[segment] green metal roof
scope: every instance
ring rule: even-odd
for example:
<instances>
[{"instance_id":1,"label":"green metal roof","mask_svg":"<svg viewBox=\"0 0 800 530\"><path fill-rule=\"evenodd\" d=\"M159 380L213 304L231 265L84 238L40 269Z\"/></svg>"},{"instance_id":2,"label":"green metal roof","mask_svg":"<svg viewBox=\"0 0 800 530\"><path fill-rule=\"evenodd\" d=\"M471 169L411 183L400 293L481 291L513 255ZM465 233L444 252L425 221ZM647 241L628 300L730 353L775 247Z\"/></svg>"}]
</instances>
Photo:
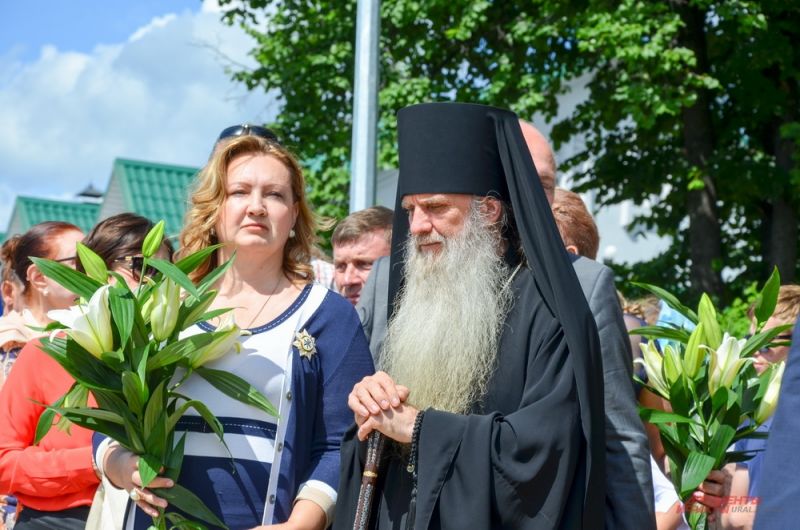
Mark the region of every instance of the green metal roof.
<instances>
[{"instance_id":1,"label":"green metal roof","mask_svg":"<svg viewBox=\"0 0 800 530\"><path fill-rule=\"evenodd\" d=\"M118 178L122 187L126 209L155 221L164 219L166 223L166 233L172 235L179 233L183 224L183 218L188 200L189 186L197 172L198 168L123 159L115 159L112 178Z\"/></svg>"},{"instance_id":2,"label":"green metal roof","mask_svg":"<svg viewBox=\"0 0 800 530\"><path fill-rule=\"evenodd\" d=\"M100 208L99 204L54 200L20 196L16 200L14 216L18 214L23 233L37 223L48 221L63 221L75 224L86 233L94 226Z\"/></svg>"}]
</instances>

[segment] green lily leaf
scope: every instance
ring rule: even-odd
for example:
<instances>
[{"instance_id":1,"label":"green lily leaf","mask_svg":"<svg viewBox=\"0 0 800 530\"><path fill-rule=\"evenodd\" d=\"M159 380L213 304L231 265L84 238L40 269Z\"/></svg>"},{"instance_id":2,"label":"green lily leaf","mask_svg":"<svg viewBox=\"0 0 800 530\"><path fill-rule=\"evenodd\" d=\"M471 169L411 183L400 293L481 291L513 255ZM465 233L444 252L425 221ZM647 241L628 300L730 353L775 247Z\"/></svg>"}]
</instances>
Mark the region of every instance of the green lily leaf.
<instances>
[{"instance_id":1,"label":"green lily leaf","mask_svg":"<svg viewBox=\"0 0 800 530\"><path fill-rule=\"evenodd\" d=\"M222 244L216 244L204 248L185 257L176 262L174 265L184 273L188 274L193 271L212 255L217 250L222 247Z\"/></svg>"},{"instance_id":2,"label":"green lily leaf","mask_svg":"<svg viewBox=\"0 0 800 530\"><path fill-rule=\"evenodd\" d=\"M631 282L631 284L646 290L654 294L668 305L680 313L685 317L695 324L697 324L699 320L697 314L688 307L680 303L676 297L667 291L659 287L649 284L637 282Z\"/></svg>"},{"instance_id":3,"label":"green lily leaf","mask_svg":"<svg viewBox=\"0 0 800 530\"><path fill-rule=\"evenodd\" d=\"M171 439L171 433L166 430L166 418L167 414L166 410L162 410L150 431L146 433L145 447L147 448L146 453L156 455L160 461L167 453L167 448Z\"/></svg>"},{"instance_id":4,"label":"green lily leaf","mask_svg":"<svg viewBox=\"0 0 800 530\"><path fill-rule=\"evenodd\" d=\"M132 412L138 416L142 415L145 397L142 391L142 384L137 373L130 371L125 371L122 375L123 394Z\"/></svg>"},{"instance_id":5,"label":"green lily leaf","mask_svg":"<svg viewBox=\"0 0 800 530\"><path fill-rule=\"evenodd\" d=\"M166 471L165 475L176 482L180 474L184 454L186 434L185 431L171 451L166 463Z\"/></svg>"},{"instance_id":6,"label":"green lily leaf","mask_svg":"<svg viewBox=\"0 0 800 530\"><path fill-rule=\"evenodd\" d=\"M109 421L99 418L71 412L69 409L56 409L56 413L65 417L74 424L92 431L100 433L114 439L124 446L129 447L128 437L123 426L118 421Z\"/></svg>"},{"instance_id":7,"label":"green lily leaf","mask_svg":"<svg viewBox=\"0 0 800 530\"><path fill-rule=\"evenodd\" d=\"M209 523L220 527L224 529L228 528L212 511L208 509L202 501L191 491L176 483L172 488L157 488L151 489L155 494L165 499L172 505L182 511Z\"/></svg>"},{"instance_id":8,"label":"green lily leaf","mask_svg":"<svg viewBox=\"0 0 800 530\"><path fill-rule=\"evenodd\" d=\"M186 274L181 271L177 266L168 261L160 259L148 260L148 264L163 274L181 287L195 298L199 298L200 294L195 286Z\"/></svg>"},{"instance_id":9,"label":"green lily leaf","mask_svg":"<svg viewBox=\"0 0 800 530\"><path fill-rule=\"evenodd\" d=\"M756 456L759 451L730 451L726 453L726 463L735 463L744 462L749 460Z\"/></svg>"},{"instance_id":10,"label":"green lily leaf","mask_svg":"<svg viewBox=\"0 0 800 530\"><path fill-rule=\"evenodd\" d=\"M269 415L274 417L278 417L278 411L267 399L267 398L242 378L230 373L205 367L199 367L194 370L208 382L223 393L241 402L257 408Z\"/></svg>"},{"instance_id":11,"label":"green lily leaf","mask_svg":"<svg viewBox=\"0 0 800 530\"><path fill-rule=\"evenodd\" d=\"M709 454L714 460L715 466L721 466L727 450L730 446L736 433L735 429L727 425L721 425L714 434L709 445Z\"/></svg>"},{"instance_id":12,"label":"green lily leaf","mask_svg":"<svg viewBox=\"0 0 800 530\"><path fill-rule=\"evenodd\" d=\"M659 424L658 427L662 444L668 457L673 461L682 466L687 458L689 451L685 444L679 441L677 431L672 425L664 424Z\"/></svg>"},{"instance_id":13,"label":"green lily leaf","mask_svg":"<svg viewBox=\"0 0 800 530\"><path fill-rule=\"evenodd\" d=\"M656 425L662 423L698 423L694 420L672 412L667 412L662 410L646 408L640 408L639 413L640 417L645 421Z\"/></svg>"},{"instance_id":14,"label":"green lily leaf","mask_svg":"<svg viewBox=\"0 0 800 530\"><path fill-rule=\"evenodd\" d=\"M109 304L116 330L119 333L120 347L124 348L130 337L134 325L135 299L128 289L112 288L109 294Z\"/></svg>"},{"instance_id":15,"label":"green lily leaf","mask_svg":"<svg viewBox=\"0 0 800 530\"><path fill-rule=\"evenodd\" d=\"M737 400L737 393L734 391L721 386L714 394L711 401L712 405L711 416L725 416L728 410Z\"/></svg>"},{"instance_id":16,"label":"green lily leaf","mask_svg":"<svg viewBox=\"0 0 800 530\"><path fill-rule=\"evenodd\" d=\"M217 267L210 272L202 279L198 285L198 289L201 293L205 292L213 286L215 282L225 274L232 265L236 256L235 250L231 257L223 264Z\"/></svg>"},{"instance_id":17,"label":"green lily leaf","mask_svg":"<svg viewBox=\"0 0 800 530\"><path fill-rule=\"evenodd\" d=\"M757 333L748 339L742 350L742 357L751 357L758 351L770 344L776 336L787 330L792 329L793 324L783 324Z\"/></svg>"},{"instance_id":18,"label":"green lily leaf","mask_svg":"<svg viewBox=\"0 0 800 530\"><path fill-rule=\"evenodd\" d=\"M639 335L647 337L651 339L665 339L685 343L689 341L690 334L687 330L661 326L643 326L638 328L633 329L628 333L635 335Z\"/></svg>"},{"instance_id":19,"label":"green lily leaf","mask_svg":"<svg viewBox=\"0 0 800 530\"><path fill-rule=\"evenodd\" d=\"M104 260L93 251L82 243L78 242L77 245L77 255L81 264L89 277L101 283L106 283L108 275L108 270L104 261Z\"/></svg>"},{"instance_id":20,"label":"green lily leaf","mask_svg":"<svg viewBox=\"0 0 800 530\"><path fill-rule=\"evenodd\" d=\"M173 364L189 356L196 351L212 343L220 334L216 332L211 332L189 336L172 343L148 359L147 364L147 372Z\"/></svg>"},{"instance_id":21,"label":"green lily leaf","mask_svg":"<svg viewBox=\"0 0 800 530\"><path fill-rule=\"evenodd\" d=\"M99 409L95 408L83 407L68 408L51 406L50 408L56 411L56 413L68 418L71 422L73 418L79 417L96 419L120 425L124 425L124 421L120 414L106 410Z\"/></svg>"},{"instance_id":22,"label":"green lily leaf","mask_svg":"<svg viewBox=\"0 0 800 530\"><path fill-rule=\"evenodd\" d=\"M144 435L148 438L155 427L159 419L163 412L164 404L164 398L165 388L168 382L167 380L163 380L152 393L145 412L144 423Z\"/></svg>"},{"instance_id":23,"label":"green lily leaf","mask_svg":"<svg viewBox=\"0 0 800 530\"><path fill-rule=\"evenodd\" d=\"M142 488L146 488L157 476L162 466L159 459L149 454L139 455L138 462L138 468L142 484Z\"/></svg>"},{"instance_id":24,"label":"green lily leaf","mask_svg":"<svg viewBox=\"0 0 800 530\"><path fill-rule=\"evenodd\" d=\"M206 405L199 401L195 400L190 400L185 402L173 413L168 417L166 428L169 431L173 431L177 423L189 408L194 408L217 435L220 441L224 443L223 437L224 433L222 425Z\"/></svg>"},{"instance_id":25,"label":"green lily leaf","mask_svg":"<svg viewBox=\"0 0 800 530\"><path fill-rule=\"evenodd\" d=\"M31 257L31 259L37 267L44 275L70 291L87 300L91 298L95 291L103 285L103 284L94 279L63 264L49 259L35 257Z\"/></svg>"},{"instance_id":26,"label":"green lily leaf","mask_svg":"<svg viewBox=\"0 0 800 530\"><path fill-rule=\"evenodd\" d=\"M121 383L115 372L106 365L87 352L74 341L57 337L52 339L47 338L41 339L42 350L62 366L74 379L90 389L121 391Z\"/></svg>"},{"instance_id":27,"label":"green lily leaf","mask_svg":"<svg viewBox=\"0 0 800 530\"><path fill-rule=\"evenodd\" d=\"M232 308L223 308L220 309L209 311L201 315L197 318L195 322L206 322L226 314L232 310Z\"/></svg>"},{"instance_id":28,"label":"green lily leaf","mask_svg":"<svg viewBox=\"0 0 800 530\"><path fill-rule=\"evenodd\" d=\"M688 523L693 530L708 530L707 522L708 514L704 512L694 510L689 512L686 518Z\"/></svg>"},{"instance_id":29,"label":"green lily leaf","mask_svg":"<svg viewBox=\"0 0 800 530\"><path fill-rule=\"evenodd\" d=\"M165 220L161 220L150 229L143 242L142 249L142 255L146 258L150 258L157 253L162 244L165 227Z\"/></svg>"},{"instance_id":30,"label":"green lily leaf","mask_svg":"<svg viewBox=\"0 0 800 530\"><path fill-rule=\"evenodd\" d=\"M144 442L136 427L133 423L125 421L125 430L128 437L128 443L123 443L122 441L118 440L121 444L135 454L144 454L146 451Z\"/></svg>"},{"instance_id":31,"label":"green lily leaf","mask_svg":"<svg viewBox=\"0 0 800 530\"><path fill-rule=\"evenodd\" d=\"M680 498L685 501L689 496L706 478L712 469L715 462L714 458L710 456L695 452L691 452L688 457L681 477Z\"/></svg>"},{"instance_id":32,"label":"green lily leaf","mask_svg":"<svg viewBox=\"0 0 800 530\"><path fill-rule=\"evenodd\" d=\"M164 515L171 524L170 530L208 530L208 527L200 523L189 520L177 512L168 512ZM158 529L152 526L152 530L158 530Z\"/></svg>"},{"instance_id":33,"label":"green lily leaf","mask_svg":"<svg viewBox=\"0 0 800 530\"><path fill-rule=\"evenodd\" d=\"M772 315L777 304L780 285L780 275L777 267L774 267L772 273L759 294L754 305L754 314L757 320L757 327L760 328Z\"/></svg>"},{"instance_id":34,"label":"green lily leaf","mask_svg":"<svg viewBox=\"0 0 800 530\"><path fill-rule=\"evenodd\" d=\"M135 348L132 353L131 366L135 371L141 385L140 392L141 393L143 402L146 402L150 394L146 379L147 370L146 369L149 358L149 352L151 345L150 341L143 347Z\"/></svg>"},{"instance_id":35,"label":"green lily leaf","mask_svg":"<svg viewBox=\"0 0 800 530\"><path fill-rule=\"evenodd\" d=\"M201 316L205 313L210 305L213 301L216 295L216 291L211 291L202 293L200 299L190 298L186 299L180 307L178 317L176 323L176 329L184 330L199 321Z\"/></svg>"},{"instance_id":36,"label":"green lily leaf","mask_svg":"<svg viewBox=\"0 0 800 530\"><path fill-rule=\"evenodd\" d=\"M49 431L55 422L56 413L56 409L62 406L67 394L66 394L54 403L52 408L46 408L42 413L39 418L35 432L34 445L38 445L41 440Z\"/></svg>"}]
</instances>

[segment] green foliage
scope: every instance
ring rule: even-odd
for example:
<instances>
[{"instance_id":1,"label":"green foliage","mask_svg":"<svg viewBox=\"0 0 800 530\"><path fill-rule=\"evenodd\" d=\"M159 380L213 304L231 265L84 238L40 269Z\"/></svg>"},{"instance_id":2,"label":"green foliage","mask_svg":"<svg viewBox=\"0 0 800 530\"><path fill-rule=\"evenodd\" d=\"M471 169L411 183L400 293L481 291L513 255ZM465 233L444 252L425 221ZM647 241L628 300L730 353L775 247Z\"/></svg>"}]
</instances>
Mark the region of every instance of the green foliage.
<instances>
[{"instance_id":1,"label":"green foliage","mask_svg":"<svg viewBox=\"0 0 800 530\"><path fill-rule=\"evenodd\" d=\"M562 163L562 171L572 171L578 191L595 190L598 205L650 201L654 208L633 221L637 229L674 237L673 247L652 261L616 269L621 278L669 284L677 294L699 296L699 279L718 278L724 265L738 272L732 281L714 284L713 298L728 300L752 281L765 279L772 263L782 262L784 280L791 281L795 273L796 231L784 236L775 228L795 224L800 185L797 143L800 137L797 39L800 32L800 5L783 1L711 0L700 2L577 0L430 0L383 0L381 6L379 124L379 168L396 167L396 111L405 105L427 101L461 100L509 107L526 119L536 114L553 121L559 112L557 97L573 88L586 86L589 97L556 124L551 135L557 146L581 139L586 148ZM251 53L259 66L230 73L249 88L279 95L281 111L274 126L307 164L310 197L319 213L339 218L347 211L353 82L356 1L221 0L224 21L240 26L257 41ZM700 116L704 132L697 139L691 116ZM700 213L692 197L707 199L705 212ZM706 248L714 249L702 263L695 257ZM699 239L703 227L710 227L710 238Z\"/></svg>"},{"instance_id":2,"label":"green foliage","mask_svg":"<svg viewBox=\"0 0 800 530\"><path fill-rule=\"evenodd\" d=\"M748 314L758 295L757 282L752 282L743 289L742 295L734 298L725 309L721 311L720 318L722 328L730 334L737 336L744 336L750 332L751 321Z\"/></svg>"}]
</instances>

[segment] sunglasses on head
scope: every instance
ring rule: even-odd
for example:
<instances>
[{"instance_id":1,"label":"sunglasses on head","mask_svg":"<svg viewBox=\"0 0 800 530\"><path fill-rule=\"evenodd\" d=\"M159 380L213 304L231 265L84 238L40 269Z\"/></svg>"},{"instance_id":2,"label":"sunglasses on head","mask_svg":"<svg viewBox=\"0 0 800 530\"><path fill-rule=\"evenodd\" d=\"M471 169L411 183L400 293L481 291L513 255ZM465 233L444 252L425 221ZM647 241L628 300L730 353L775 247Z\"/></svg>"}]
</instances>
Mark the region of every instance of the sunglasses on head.
<instances>
[{"instance_id":1,"label":"sunglasses on head","mask_svg":"<svg viewBox=\"0 0 800 530\"><path fill-rule=\"evenodd\" d=\"M138 278L142 276L144 261L144 256L126 256L113 261L118 262L124 262L132 274ZM158 273L158 270L149 265L144 272L145 276L151 277Z\"/></svg>"},{"instance_id":2,"label":"sunglasses on head","mask_svg":"<svg viewBox=\"0 0 800 530\"><path fill-rule=\"evenodd\" d=\"M236 125L225 128L220 134L217 140L219 142L225 139L235 137L253 135L274 143L280 144L277 136L273 131L268 128L260 126L247 124L243 124L241 125Z\"/></svg>"}]
</instances>

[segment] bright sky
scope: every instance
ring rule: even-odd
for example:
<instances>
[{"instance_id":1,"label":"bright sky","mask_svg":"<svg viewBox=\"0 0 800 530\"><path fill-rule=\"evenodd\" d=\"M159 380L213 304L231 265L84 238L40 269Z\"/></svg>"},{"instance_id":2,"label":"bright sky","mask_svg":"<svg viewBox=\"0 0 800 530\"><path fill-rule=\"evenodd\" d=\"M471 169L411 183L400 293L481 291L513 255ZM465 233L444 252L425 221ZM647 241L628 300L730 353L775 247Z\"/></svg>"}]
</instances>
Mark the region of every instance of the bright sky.
<instances>
[{"instance_id":1,"label":"bright sky","mask_svg":"<svg viewBox=\"0 0 800 530\"><path fill-rule=\"evenodd\" d=\"M277 109L274 99L258 92L248 93L243 86L231 82L225 68L233 64L253 65L247 54L253 42L240 30L222 25L214 0L0 0L0 233L6 229L16 195L70 199L89 184L105 191L115 157L198 166L202 165L219 130L234 123L270 121Z\"/></svg>"}]
</instances>

